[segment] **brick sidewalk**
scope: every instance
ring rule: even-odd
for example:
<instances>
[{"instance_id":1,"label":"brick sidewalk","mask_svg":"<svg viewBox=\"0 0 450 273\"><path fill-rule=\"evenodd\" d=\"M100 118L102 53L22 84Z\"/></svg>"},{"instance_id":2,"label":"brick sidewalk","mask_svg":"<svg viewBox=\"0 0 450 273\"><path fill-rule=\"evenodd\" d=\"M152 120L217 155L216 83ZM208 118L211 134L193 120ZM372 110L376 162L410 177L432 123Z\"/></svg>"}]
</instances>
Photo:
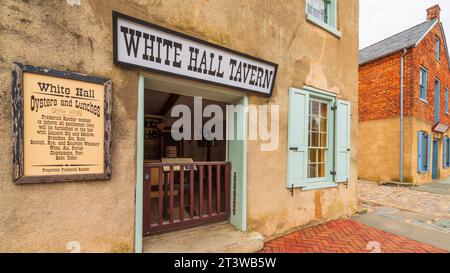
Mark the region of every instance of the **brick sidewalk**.
<instances>
[{"instance_id":1,"label":"brick sidewalk","mask_svg":"<svg viewBox=\"0 0 450 273\"><path fill-rule=\"evenodd\" d=\"M266 243L261 253L365 253L372 252L374 248L367 249L369 244L376 247L378 242L382 253L446 253L446 252L432 246L414 241L360 224L351 220L337 220L318 226L307 228L282 237Z\"/></svg>"}]
</instances>

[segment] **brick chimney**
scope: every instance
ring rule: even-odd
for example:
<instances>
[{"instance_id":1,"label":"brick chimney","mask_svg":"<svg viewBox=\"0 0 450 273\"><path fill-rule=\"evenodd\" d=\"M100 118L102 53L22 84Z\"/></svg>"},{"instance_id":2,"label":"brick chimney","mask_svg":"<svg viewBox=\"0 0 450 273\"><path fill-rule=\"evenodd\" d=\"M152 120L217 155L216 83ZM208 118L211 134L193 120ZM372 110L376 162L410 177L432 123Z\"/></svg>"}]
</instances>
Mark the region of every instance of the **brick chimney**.
<instances>
[{"instance_id":1,"label":"brick chimney","mask_svg":"<svg viewBox=\"0 0 450 273\"><path fill-rule=\"evenodd\" d=\"M441 9L439 5L437 4L427 9L427 20L430 21L435 19L437 18L439 22L440 20L440 13Z\"/></svg>"}]
</instances>

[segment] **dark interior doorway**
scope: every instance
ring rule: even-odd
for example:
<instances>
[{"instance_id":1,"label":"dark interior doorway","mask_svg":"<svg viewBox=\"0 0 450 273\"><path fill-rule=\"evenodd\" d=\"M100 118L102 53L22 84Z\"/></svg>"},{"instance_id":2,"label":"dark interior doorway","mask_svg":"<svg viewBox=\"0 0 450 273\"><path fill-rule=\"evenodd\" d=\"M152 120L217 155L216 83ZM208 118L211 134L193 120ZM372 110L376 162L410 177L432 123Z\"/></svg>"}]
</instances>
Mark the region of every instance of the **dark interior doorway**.
<instances>
[{"instance_id":1,"label":"dark interior doorway","mask_svg":"<svg viewBox=\"0 0 450 273\"><path fill-rule=\"evenodd\" d=\"M191 139L178 141L173 138L171 132L172 125L179 117L171 118L171 110L178 105L187 106L191 111L191 120L195 112L194 97L180 95L150 90L145 90L144 145L144 187L143 230L144 236L228 219L229 213L230 163L226 161L227 142L223 139L205 140L207 139L193 140L194 130L200 130L192 124L191 129ZM202 108L212 104L219 106L225 114L226 103L207 100L202 100ZM221 122L223 132L226 132L226 114ZM210 118L202 118L202 128Z\"/></svg>"}]
</instances>

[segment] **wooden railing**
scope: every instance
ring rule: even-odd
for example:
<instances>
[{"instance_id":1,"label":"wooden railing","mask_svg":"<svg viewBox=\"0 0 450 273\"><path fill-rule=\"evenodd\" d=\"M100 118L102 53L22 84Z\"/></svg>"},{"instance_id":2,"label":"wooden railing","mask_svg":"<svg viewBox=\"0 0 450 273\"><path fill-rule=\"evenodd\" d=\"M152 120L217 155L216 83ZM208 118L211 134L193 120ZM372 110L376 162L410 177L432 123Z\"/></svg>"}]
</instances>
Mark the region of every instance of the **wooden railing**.
<instances>
[{"instance_id":1,"label":"wooden railing","mask_svg":"<svg viewBox=\"0 0 450 273\"><path fill-rule=\"evenodd\" d=\"M193 163L148 163L144 164L144 187L143 230L144 236L171 231L203 224L223 221L228 219L230 211L230 178L231 166L230 162L197 162Z\"/></svg>"}]
</instances>

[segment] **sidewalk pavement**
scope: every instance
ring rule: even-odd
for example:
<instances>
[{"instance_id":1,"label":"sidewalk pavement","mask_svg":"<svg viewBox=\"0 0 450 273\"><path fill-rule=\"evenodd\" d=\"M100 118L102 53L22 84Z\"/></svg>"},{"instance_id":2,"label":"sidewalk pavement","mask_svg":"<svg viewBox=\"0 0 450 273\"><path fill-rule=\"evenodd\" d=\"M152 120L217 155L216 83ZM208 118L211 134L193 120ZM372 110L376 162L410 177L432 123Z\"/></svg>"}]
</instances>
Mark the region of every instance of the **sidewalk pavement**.
<instances>
[{"instance_id":1,"label":"sidewalk pavement","mask_svg":"<svg viewBox=\"0 0 450 273\"><path fill-rule=\"evenodd\" d=\"M367 209L368 213L351 218L358 222L396 235L403 236L416 241L431 245L450 252L450 183L448 179L416 187L409 188L392 186L382 186L371 182L361 181L358 185L358 194L362 207Z\"/></svg>"}]
</instances>

